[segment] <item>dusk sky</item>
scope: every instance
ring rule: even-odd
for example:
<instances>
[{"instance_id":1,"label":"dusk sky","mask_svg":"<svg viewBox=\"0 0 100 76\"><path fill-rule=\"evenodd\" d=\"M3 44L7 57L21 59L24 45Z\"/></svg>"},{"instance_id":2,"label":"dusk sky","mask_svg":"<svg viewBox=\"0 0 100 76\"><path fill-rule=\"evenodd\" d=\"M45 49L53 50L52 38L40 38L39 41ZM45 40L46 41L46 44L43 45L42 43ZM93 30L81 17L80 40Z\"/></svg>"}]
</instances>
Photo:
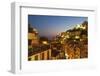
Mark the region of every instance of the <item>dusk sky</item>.
<instances>
[{"instance_id":1,"label":"dusk sky","mask_svg":"<svg viewBox=\"0 0 100 76\"><path fill-rule=\"evenodd\" d=\"M38 31L40 36L45 36L49 38L51 38L57 35L62 32L64 32L69 29L75 27L76 24L80 24L84 22L82 21L88 21L88 18L86 17L82 17L68 16L53 16L39 15L28 15L28 23L31 24L32 27L36 29L38 30L36 31Z\"/></svg>"}]
</instances>

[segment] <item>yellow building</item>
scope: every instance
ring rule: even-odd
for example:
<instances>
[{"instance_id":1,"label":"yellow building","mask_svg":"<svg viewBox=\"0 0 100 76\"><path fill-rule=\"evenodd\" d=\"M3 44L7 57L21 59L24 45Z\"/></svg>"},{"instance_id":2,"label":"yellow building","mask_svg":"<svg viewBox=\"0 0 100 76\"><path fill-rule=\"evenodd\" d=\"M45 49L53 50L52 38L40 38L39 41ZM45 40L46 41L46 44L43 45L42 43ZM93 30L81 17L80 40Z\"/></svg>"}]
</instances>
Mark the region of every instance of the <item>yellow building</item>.
<instances>
[{"instance_id":1,"label":"yellow building","mask_svg":"<svg viewBox=\"0 0 100 76\"><path fill-rule=\"evenodd\" d=\"M28 34L28 41L29 45L28 43L29 47L31 44L31 46L38 45L39 44L39 40L38 33L36 29L32 28L32 31L29 31Z\"/></svg>"},{"instance_id":2,"label":"yellow building","mask_svg":"<svg viewBox=\"0 0 100 76\"><path fill-rule=\"evenodd\" d=\"M50 47L47 41L42 41L42 44L40 44L39 36L38 35L38 31L34 28L32 28L29 24L28 31L28 59L29 61L36 60L47 60L51 59L51 52Z\"/></svg>"}]
</instances>

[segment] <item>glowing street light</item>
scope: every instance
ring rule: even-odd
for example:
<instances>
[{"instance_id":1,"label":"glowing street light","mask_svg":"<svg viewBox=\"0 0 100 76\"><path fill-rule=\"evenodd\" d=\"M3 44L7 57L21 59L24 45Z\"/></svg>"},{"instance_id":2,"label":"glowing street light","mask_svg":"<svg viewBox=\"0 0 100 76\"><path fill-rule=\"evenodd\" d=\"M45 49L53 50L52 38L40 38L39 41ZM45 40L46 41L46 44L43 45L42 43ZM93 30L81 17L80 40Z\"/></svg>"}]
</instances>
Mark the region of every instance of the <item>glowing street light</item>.
<instances>
[{"instance_id":1,"label":"glowing street light","mask_svg":"<svg viewBox=\"0 0 100 76\"><path fill-rule=\"evenodd\" d=\"M79 39L80 37L79 36L75 36L75 39Z\"/></svg>"},{"instance_id":2,"label":"glowing street light","mask_svg":"<svg viewBox=\"0 0 100 76\"><path fill-rule=\"evenodd\" d=\"M48 44L48 42L46 41L41 42L44 44Z\"/></svg>"}]
</instances>

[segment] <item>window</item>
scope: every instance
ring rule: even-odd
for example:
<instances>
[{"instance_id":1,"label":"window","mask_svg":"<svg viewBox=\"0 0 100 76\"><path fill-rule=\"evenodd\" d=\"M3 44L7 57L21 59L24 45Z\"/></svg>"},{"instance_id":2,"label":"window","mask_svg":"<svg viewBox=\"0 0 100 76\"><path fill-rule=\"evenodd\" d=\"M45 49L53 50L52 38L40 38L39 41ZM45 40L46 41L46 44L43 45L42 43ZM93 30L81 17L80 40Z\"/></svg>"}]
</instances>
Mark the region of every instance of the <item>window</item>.
<instances>
[{"instance_id":1,"label":"window","mask_svg":"<svg viewBox=\"0 0 100 76\"><path fill-rule=\"evenodd\" d=\"M28 58L28 61L31 61L31 58Z\"/></svg>"},{"instance_id":2,"label":"window","mask_svg":"<svg viewBox=\"0 0 100 76\"><path fill-rule=\"evenodd\" d=\"M41 57L43 58L40 59L44 60L44 54L43 52Z\"/></svg>"},{"instance_id":3,"label":"window","mask_svg":"<svg viewBox=\"0 0 100 76\"><path fill-rule=\"evenodd\" d=\"M49 51L47 51L47 58L49 61Z\"/></svg>"},{"instance_id":4,"label":"window","mask_svg":"<svg viewBox=\"0 0 100 76\"><path fill-rule=\"evenodd\" d=\"M38 60L38 55L36 55L35 58L35 60Z\"/></svg>"},{"instance_id":5,"label":"window","mask_svg":"<svg viewBox=\"0 0 100 76\"><path fill-rule=\"evenodd\" d=\"M31 45L32 41L33 40L28 40L28 45Z\"/></svg>"}]
</instances>

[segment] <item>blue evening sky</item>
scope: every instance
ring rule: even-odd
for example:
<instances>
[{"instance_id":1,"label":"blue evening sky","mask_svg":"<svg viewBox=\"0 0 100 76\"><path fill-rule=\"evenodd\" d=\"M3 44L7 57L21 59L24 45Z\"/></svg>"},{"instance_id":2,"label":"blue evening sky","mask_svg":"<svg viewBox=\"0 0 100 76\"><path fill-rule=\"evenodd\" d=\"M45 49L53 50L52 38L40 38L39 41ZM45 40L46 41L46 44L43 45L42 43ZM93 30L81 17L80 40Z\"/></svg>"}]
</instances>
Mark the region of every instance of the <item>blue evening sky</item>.
<instances>
[{"instance_id":1,"label":"blue evening sky","mask_svg":"<svg viewBox=\"0 0 100 76\"><path fill-rule=\"evenodd\" d=\"M86 21L89 19L87 17L83 17L71 16L54 16L40 15L28 15L28 23L32 25L31 26L36 29L38 30L36 31L38 31L40 36L45 36L49 38L51 38L62 32L64 32L69 29L75 27L76 24L80 24L84 22L82 21Z\"/></svg>"}]
</instances>

